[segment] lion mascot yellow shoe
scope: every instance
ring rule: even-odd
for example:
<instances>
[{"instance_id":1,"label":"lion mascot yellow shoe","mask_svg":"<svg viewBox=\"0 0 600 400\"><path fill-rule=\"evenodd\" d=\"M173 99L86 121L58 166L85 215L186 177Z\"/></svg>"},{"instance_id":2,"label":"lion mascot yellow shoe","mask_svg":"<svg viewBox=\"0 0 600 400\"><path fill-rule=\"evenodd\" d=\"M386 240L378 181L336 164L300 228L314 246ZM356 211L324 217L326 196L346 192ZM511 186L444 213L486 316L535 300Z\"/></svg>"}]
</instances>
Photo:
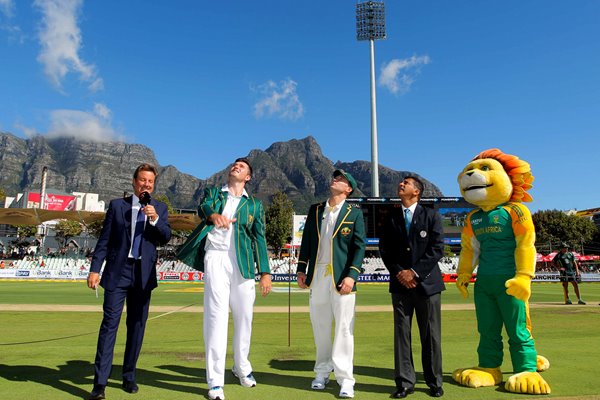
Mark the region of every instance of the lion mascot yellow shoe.
<instances>
[{"instance_id":1,"label":"lion mascot yellow shoe","mask_svg":"<svg viewBox=\"0 0 600 400\"><path fill-rule=\"evenodd\" d=\"M502 381L501 367L503 359L502 326L505 327L509 340L509 348L514 373L505 384L505 389L513 393L548 394L552 391L547 383L538 372L549 367L548 359L537 355L531 331L528 302L531 292L531 281L535 271L535 232L530 210L521 203L533 200L527 191L532 187L533 178L529 164L515 156L506 154L497 149L490 149L480 153L465 167L458 177L461 193L468 202L479 207L468 214L462 234L462 243L456 284L463 297L468 297L468 288L474 269L478 266L474 295L478 330L480 337L478 352L479 366L453 371L453 377L460 385L475 387L499 385Z\"/></svg>"}]
</instances>

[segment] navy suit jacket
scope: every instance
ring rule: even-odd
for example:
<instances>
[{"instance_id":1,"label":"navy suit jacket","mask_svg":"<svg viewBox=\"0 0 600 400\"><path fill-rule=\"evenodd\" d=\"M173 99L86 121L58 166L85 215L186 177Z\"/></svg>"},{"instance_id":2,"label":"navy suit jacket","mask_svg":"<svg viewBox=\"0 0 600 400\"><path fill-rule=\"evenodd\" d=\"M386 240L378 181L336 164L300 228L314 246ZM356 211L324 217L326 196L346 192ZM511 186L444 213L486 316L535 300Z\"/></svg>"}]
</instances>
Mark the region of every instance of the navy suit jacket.
<instances>
[{"instance_id":1,"label":"navy suit jacket","mask_svg":"<svg viewBox=\"0 0 600 400\"><path fill-rule=\"evenodd\" d=\"M443 257L444 246L442 222L440 214L432 208L428 208L417 204L411 223L409 232L407 236L402 208L398 207L391 213L391 217L384 225L383 231L380 235L379 249L383 261L390 274L390 284L389 289L391 293L400 293L407 290L396 278L397 273L406 269L413 269L418 276L418 285L416 290L424 295L429 296L445 290L443 279L437 262Z\"/></svg>"},{"instance_id":2,"label":"navy suit jacket","mask_svg":"<svg viewBox=\"0 0 600 400\"><path fill-rule=\"evenodd\" d=\"M110 202L105 218L103 227L92 257L90 272L100 272L103 262L106 261L100 284L104 289L111 290L116 288L120 280L123 268L126 264L131 246L132 212L132 196L125 198L115 199ZM143 233L141 247L141 286L143 290L151 290L157 286L156 269L157 252L156 247L167 243L171 236L171 230L168 220L167 206L163 203L152 199L150 203L155 208L159 218L154 227L147 220Z\"/></svg>"}]
</instances>

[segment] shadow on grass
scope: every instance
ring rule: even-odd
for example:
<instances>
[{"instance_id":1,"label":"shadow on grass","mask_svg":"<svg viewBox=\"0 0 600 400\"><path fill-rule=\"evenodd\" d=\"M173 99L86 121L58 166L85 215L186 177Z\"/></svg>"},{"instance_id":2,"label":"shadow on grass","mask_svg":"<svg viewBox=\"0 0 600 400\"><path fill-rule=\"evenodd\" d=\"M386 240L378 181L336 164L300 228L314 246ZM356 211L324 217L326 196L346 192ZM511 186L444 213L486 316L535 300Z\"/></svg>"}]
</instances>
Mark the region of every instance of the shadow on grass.
<instances>
[{"instance_id":1,"label":"shadow on grass","mask_svg":"<svg viewBox=\"0 0 600 400\"><path fill-rule=\"evenodd\" d=\"M87 361L72 360L53 368L31 365L12 365L0 364L0 377L15 382L31 382L50 387L78 398L87 399L92 388L93 364ZM153 370L137 369L137 381L143 391L143 386L153 387L169 391L205 396L206 392L205 369L175 365L156 365ZM269 362L270 371L256 371L255 375L260 385L312 392L310 385L313 378L313 360L284 360L274 359ZM359 366L354 367L355 376L357 380L356 391L364 393L392 393L395 389L393 369L373 366ZM120 378L122 369L121 365L114 365L107 391L121 390ZM428 393L428 389L425 385L422 373L417 373L416 392ZM323 392L337 395L339 388L332 374L332 381ZM388 380L383 384L363 382L362 376ZM238 380L228 371L225 375L225 384L238 384ZM444 383L454 386L461 386L452 380L451 372L444 375ZM506 392L502 384L497 388L497 392Z\"/></svg>"},{"instance_id":2,"label":"shadow on grass","mask_svg":"<svg viewBox=\"0 0 600 400\"><path fill-rule=\"evenodd\" d=\"M356 391L367 393L392 393L395 391L394 368L371 366L357 365L353 367L356 381ZM275 386L294 387L300 389L305 389L311 392L310 385L313 378L314 361L310 360L281 360L275 359L270 361L269 366L274 369L286 371L309 372L310 378L286 375L268 374L274 376L275 382L267 382L268 376L264 381ZM429 389L426 385L422 372L416 372L416 379L415 392L419 392L428 393ZM383 379L388 379L389 383L385 384L365 383L361 381L361 377L369 377ZM332 373L332 382L327 386L326 391L335 394L340 390L335 381L335 378ZM452 378L452 372L444 374L443 378L444 384L458 385ZM291 380L290 384L283 384L283 379Z\"/></svg>"},{"instance_id":3,"label":"shadow on grass","mask_svg":"<svg viewBox=\"0 0 600 400\"><path fill-rule=\"evenodd\" d=\"M0 364L0 376L10 381L21 382L33 382L48 386L77 397L87 397L90 393L78 387L90 380L85 378L89 374L90 368L93 372L93 365L88 362L79 360L69 361L63 365L59 365L56 369L34 365L12 365Z\"/></svg>"},{"instance_id":4,"label":"shadow on grass","mask_svg":"<svg viewBox=\"0 0 600 400\"><path fill-rule=\"evenodd\" d=\"M79 398L88 398L93 385L92 377L94 368L92 363L80 360L72 360L53 368L34 365L12 365L0 364L0 377L15 382L32 382L47 386ZM138 368L136 373L140 386L150 386L171 391L195 394L200 394L202 389L197 385L199 377L205 376L204 370L199 368L182 368L175 366L156 366L160 369L169 369L175 372L183 373L187 376L142 369ZM121 391L121 385L120 381L122 366L114 365L111 374L112 380L117 380L116 384L109 381L107 388ZM82 389L81 386L89 386L89 390Z\"/></svg>"}]
</instances>

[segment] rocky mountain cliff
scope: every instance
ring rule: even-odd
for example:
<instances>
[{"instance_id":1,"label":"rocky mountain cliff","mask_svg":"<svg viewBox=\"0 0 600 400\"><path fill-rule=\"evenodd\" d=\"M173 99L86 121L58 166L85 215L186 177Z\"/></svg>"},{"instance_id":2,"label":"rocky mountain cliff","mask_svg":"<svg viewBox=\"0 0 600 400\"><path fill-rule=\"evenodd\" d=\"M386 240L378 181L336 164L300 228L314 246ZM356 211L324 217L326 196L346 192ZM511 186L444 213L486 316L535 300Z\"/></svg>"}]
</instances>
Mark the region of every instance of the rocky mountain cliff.
<instances>
[{"instance_id":1,"label":"rocky mountain cliff","mask_svg":"<svg viewBox=\"0 0 600 400\"><path fill-rule=\"evenodd\" d=\"M0 133L0 186L10 196L27 189L40 190L42 167L49 167L47 187L69 192L90 192L99 193L101 199L107 201L131 191L131 175L136 166L143 162L148 162L158 166L160 175L155 192L167 195L175 207L195 209L206 186L225 183L227 175L228 166L204 180L179 172L175 166L159 166L153 151L141 144L87 142L69 138L47 138L40 136L29 139L19 138L9 133ZM370 163L366 161L340 162L334 163L324 156L316 140L310 136L303 139L275 143L265 150L251 150L248 156L253 165L254 175L248 190L267 203L275 192L284 191L293 202L297 213L305 213L311 203L326 198L332 173L337 168L344 168L356 178L359 187L354 196L360 196L370 192ZM385 196L395 196L397 183L410 172L394 170L380 166L380 195ZM442 196L440 190L432 183L424 179L426 187L424 196Z\"/></svg>"}]
</instances>

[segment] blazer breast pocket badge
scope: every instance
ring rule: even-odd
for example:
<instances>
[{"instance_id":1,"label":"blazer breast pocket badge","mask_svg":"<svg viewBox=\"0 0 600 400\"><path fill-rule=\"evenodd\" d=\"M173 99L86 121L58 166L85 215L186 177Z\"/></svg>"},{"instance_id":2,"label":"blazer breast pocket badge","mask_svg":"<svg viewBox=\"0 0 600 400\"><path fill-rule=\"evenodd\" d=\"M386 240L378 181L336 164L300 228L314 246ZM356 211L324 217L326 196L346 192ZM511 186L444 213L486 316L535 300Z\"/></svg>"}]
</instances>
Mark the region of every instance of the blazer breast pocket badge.
<instances>
[{"instance_id":1,"label":"blazer breast pocket badge","mask_svg":"<svg viewBox=\"0 0 600 400\"><path fill-rule=\"evenodd\" d=\"M424 230L423 230L419 232L420 237L422 238L426 238L427 236L427 232Z\"/></svg>"},{"instance_id":2,"label":"blazer breast pocket badge","mask_svg":"<svg viewBox=\"0 0 600 400\"><path fill-rule=\"evenodd\" d=\"M347 236L348 235L352 232L351 228L347 227L343 227L340 231L340 232L343 236Z\"/></svg>"}]
</instances>

